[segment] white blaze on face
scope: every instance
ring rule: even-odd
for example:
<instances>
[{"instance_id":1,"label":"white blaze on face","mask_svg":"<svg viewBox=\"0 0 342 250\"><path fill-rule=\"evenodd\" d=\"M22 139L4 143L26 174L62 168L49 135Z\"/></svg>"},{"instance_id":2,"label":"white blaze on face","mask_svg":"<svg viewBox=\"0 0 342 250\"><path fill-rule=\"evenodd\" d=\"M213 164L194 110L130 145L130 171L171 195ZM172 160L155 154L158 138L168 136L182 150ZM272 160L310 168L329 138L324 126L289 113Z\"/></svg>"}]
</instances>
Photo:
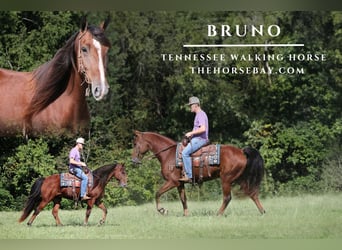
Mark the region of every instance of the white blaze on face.
<instances>
[{"instance_id":1,"label":"white blaze on face","mask_svg":"<svg viewBox=\"0 0 342 250\"><path fill-rule=\"evenodd\" d=\"M101 83L100 90L100 96L97 96L97 98L102 98L103 96L106 92L105 72L104 68L103 59L102 61L101 45L97 40L93 39L93 43L94 45L97 50L99 60L98 61L98 66L100 74L100 85ZM96 86L95 89L97 89ZM97 94L99 94L98 92ZM93 89L94 91L94 88ZM95 96L96 98L96 95Z\"/></svg>"}]
</instances>

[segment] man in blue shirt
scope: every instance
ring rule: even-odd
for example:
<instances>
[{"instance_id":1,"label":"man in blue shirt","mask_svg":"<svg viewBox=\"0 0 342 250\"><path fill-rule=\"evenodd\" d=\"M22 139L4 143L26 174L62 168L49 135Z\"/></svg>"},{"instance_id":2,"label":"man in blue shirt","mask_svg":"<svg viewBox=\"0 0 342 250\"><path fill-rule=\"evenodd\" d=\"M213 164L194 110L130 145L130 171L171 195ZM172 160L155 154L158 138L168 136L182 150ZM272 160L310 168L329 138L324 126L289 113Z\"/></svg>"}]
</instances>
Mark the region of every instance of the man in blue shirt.
<instances>
[{"instance_id":1,"label":"man in blue shirt","mask_svg":"<svg viewBox=\"0 0 342 250\"><path fill-rule=\"evenodd\" d=\"M185 136L190 139L190 141L187 146L183 149L182 153L182 157L184 166L185 173L183 177L179 179L179 181L190 182L192 178L192 165L191 154L196 151L204 145L208 143L209 139L209 129L208 118L205 112L201 108L199 99L194 96L189 98L189 102L188 104L190 107L190 111L196 114L194 119L194 123L192 131L186 133Z\"/></svg>"}]
</instances>

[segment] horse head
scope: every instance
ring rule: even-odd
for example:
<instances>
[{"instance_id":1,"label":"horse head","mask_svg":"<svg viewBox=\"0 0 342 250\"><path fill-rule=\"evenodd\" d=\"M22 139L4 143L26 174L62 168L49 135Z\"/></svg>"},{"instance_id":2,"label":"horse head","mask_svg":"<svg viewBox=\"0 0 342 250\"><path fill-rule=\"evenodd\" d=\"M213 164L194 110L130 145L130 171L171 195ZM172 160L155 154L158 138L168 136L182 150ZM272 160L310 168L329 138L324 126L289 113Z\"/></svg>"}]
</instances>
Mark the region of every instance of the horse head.
<instances>
[{"instance_id":1,"label":"horse head","mask_svg":"<svg viewBox=\"0 0 342 250\"><path fill-rule=\"evenodd\" d=\"M127 185L127 175L124 164L117 164L115 168L114 175L114 176L118 181L121 187L126 187Z\"/></svg>"},{"instance_id":2,"label":"horse head","mask_svg":"<svg viewBox=\"0 0 342 250\"><path fill-rule=\"evenodd\" d=\"M75 42L75 49L77 56L77 67L78 71L82 77L84 82L91 85L92 94L94 98L98 101L104 98L104 96L108 93L109 87L106 78L107 54L110 47L110 43L104 32L109 22L109 18L100 25L99 27L95 26L89 26L85 18L83 18L81 23L81 27Z\"/></svg>"},{"instance_id":3,"label":"horse head","mask_svg":"<svg viewBox=\"0 0 342 250\"><path fill-rule=\"evenodd\" d=\"M146 152L150 150L150 147L147 141L144 139L143 132L138 131L134 131L134 138L133 145L134 147L132 153L132 162L135 164L141 164L141 159L142 161L143 156Z\"/></svg>"}]
</instances>

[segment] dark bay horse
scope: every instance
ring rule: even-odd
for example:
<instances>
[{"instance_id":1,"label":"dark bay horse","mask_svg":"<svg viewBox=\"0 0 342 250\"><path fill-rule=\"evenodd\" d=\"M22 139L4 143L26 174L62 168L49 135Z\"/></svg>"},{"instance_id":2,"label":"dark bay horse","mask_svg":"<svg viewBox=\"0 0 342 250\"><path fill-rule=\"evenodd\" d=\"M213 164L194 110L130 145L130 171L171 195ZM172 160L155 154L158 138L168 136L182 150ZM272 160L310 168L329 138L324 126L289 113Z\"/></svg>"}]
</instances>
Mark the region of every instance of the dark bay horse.
<instances>
[{"instance_id":1,"label":"dark bay horse","mask_svg":"<svg viewBox=\"0 0 342 250\"><path fill-rule=\"evenodd\" d=\"M249 196L255 203L261 214L266 213L258 198L259 189L264 173L264 163L262 158L257 150L249 147L244 149L240 149L230 145L220 145L220 165L215 167L210 167L210 175L207 171L203 171L203 181L207 181L213 179L220 178L223 192L223 202L218 212L218 216L223 214L231 199L231 187L233 183L238 183L245 194ZM185 191L185 183L179 181L182 174L182 170L176 167L176 151L177 143L171 139L157 133L135 131L134 146L132 154L132 159L134 163L140 163L143 156L147 151L151 151L161 164L161 174L166 182L162 186L156 193L156 208L162 214L166 214L168 211L160 206L160 196L176 186L183 206L183 212L184 216L188 215L187 201ZM199 169L194 167L193 175L199 181Z\"/></svg>"},{"instance_id":2,"label":"dark bay horse","mask_svg":"<svg viewBox=\"0 0 342 250\"><path fill-rule=\"evenodd\" d=\"M52 213L56 221L56 225L62 225L58 215L58 212L62 198L74 199L74 195L72 191L73 187L60 187L60 174L56 174L43 178L38 178L33 185L29 196L26 202L21 216L18 222L23 222L28 217L33 210L34 212L26 225L32 225L34 220L47 204L53 201L53 206ZM127 184L127 174L124 165L120 164L113 164L100 167L93 171L93 187L89 193L92 199L86 201L87 203L87 209L84 223L86 226L94 204L100 208L103 212L103 216L99 223L100 224L105 223L107 213L107 209L102 201L107 183L114 177L120 184L124 188ZM79 197L80 188L75 186L76 196Z\"/></svg>"},{"instance_id":3,"label":"dark bay horse","mask_svg":"<svg viewBox=\"0 0 342 250\"><path fill-rule=\"evenodd\" d=\"M106 74L107 52L110 47L110 43L104 32L108 24L109 19L103 22L99 27L88 24L85 18L82 18L81 27L79 31L72 35L63 47L59 49L52 59L31 72L21 72L5 69L0 69L0 93L2 93L0 100L0 136L14 135L21 132L25 135L30 134L41 134L53 132L60 134L66 131L76 132L88 127L90 117L88 107L85 96L90 86L93 97L97 100L101 100L108 92L109 86L106 79Z\"/></svg>"}]
</instances>

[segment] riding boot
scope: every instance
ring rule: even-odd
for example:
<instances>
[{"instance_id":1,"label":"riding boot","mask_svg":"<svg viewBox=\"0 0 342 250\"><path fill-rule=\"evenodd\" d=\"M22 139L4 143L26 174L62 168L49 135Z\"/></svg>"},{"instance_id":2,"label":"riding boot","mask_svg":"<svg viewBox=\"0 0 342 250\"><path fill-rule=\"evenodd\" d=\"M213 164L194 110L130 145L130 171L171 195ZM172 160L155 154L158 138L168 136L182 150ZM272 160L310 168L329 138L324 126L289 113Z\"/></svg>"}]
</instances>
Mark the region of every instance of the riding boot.
<instances>
[{"instance_id":1,"label":"riding boot","mask_svg":"<svg viewBox=\"0 0 342 250\"><path fill-rule=\"evenodd\" d=\"M185 172L183 177L179 179L179 181L186 182L191 182L192 181L191 178L189 178L186 174Z\"/></svg>"}]
</instances>

